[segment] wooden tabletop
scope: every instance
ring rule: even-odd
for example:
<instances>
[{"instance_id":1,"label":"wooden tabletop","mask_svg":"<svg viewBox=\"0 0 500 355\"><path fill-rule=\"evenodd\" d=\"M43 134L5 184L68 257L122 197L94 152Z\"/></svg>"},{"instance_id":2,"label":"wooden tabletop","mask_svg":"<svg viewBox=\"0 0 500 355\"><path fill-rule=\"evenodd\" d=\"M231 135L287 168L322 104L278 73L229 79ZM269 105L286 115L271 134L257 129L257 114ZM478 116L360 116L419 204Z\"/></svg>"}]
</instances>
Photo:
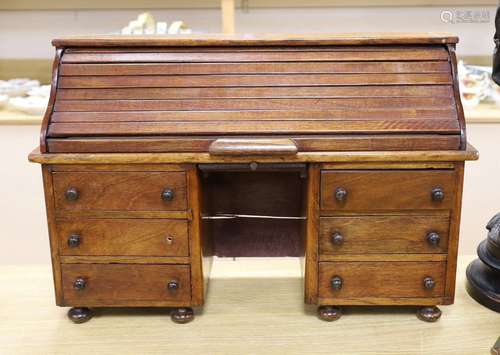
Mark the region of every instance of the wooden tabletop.
<instances>
[{"instance_id":1,"label":"wooden tabletop","mask_svg":"<svg viewBox=\"0 0 500 355\"><path fill-rule=\"evenodd\" d=\"M294 155L263 155L221 156L198 152L190 153L85 153L41 153L40 148L36 148L30 153L28 158L30 162L45 164L126 164L191 163L246 163L250 162L265 163L297 162L304 163L319 162L324 163L335 162L443 162L479 160L479 153L471 144L467 144L466 150L415 151L336 151L300 152Z\"/></svg>"},{"instance_id":2,"label":"wooden tabletop","mask_svg":"<svg viewBox=\"0 0 500 355\"><path fill-rule=\"evenodd\" d=\"M67 308L59 308L54 305L52 275L49 265L0 266L0 305L0 354L80 354L97 353L102 354L145 353L197 354L376 354L487 354L500 335L500 315L479 305L466 294L464 287L466 266L474 256L460 257L457 279L457 297L454 305L441 307L444 316L436 323L425 323L418 320L412 308L348 308L338 322L329 323L318 320L315 315L316 307L306 307L303 303L301 267L298 258L283 258L218 259L214 264L207 303L202 314L198 311L194 322L184 325L173 324L164 309L119 309L102 311L88 323L76 325L66 319Z\"/></svg>"},{"instance_id":3,"label":"wooden tabletop","mask_svg":"<svg viewBox=\"0 0 500 355\"><path fill-rule=\"evenodd\" d=\"M387 32L381 33L369 32L366 33L299 34L246 34L226 35L222 34L192 35L152 35L130 36L117 35L99 36L77 36L54 39L51 43L57 47L73 47L77 46L90 47L137 46L227 46L284 45L365 45L390 44L452 44L458 42L458 37L448 33L427 32L423 33L409 33Z\"/></svg>"}]
</instances>

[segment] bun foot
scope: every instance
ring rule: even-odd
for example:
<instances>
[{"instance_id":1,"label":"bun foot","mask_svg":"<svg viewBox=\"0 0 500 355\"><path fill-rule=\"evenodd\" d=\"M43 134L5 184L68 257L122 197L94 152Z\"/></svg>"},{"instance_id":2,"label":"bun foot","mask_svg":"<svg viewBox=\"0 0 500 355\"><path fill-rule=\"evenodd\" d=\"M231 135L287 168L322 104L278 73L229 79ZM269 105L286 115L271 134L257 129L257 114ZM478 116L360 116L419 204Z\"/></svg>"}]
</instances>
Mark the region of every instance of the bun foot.
<instances>
[{"instance_id":1,"label":"bun foot","mask_svg":"<svg viewBox=\"0 0 500 355\"><path fill-rule=\"evenodd\" d=\"M440 318L442 313L440 309L439 308L435 306L430 306L432 307L424 307L420 308L417 312L417 318L421 320L427 322L436 322Z\"/></svg>"},{"instance_id":2,"label":"bun foot","mask_svg":"<svg viewBox=\"0 0 500 355\"><path fill-rule=\"evenodd\" d=\"M194 313L192 309L193 308L186 308L182 307L184 308L180 308L174 309L171 313L171 317L172 321L176 323L183 324L187 323L193 320L194 318Z\"/></svg>"},{"instance_id":3,"label":"bun foot","mask_svg":"<svg viewBox=\"0 0 500 355\"><path fill-rule=\"evenodd\" d=\"M93 314L93 313L89 308L83 307L72 307L68 312L68 318L74 323L78 324L86 322L92 318Z\"/></svg>"},{"instance_id":4,"label":"bun foot","mask_svg":"<svg viewBox=\"0 0 500 355\"><path fill-rule=\"evenodd\" d=\"M330 321L329 322L337 320L341 317L342 313L340 307L326 306L320 306L318 309L318 315L319 319L326 321Z\"/></svg>"}]
</instances>

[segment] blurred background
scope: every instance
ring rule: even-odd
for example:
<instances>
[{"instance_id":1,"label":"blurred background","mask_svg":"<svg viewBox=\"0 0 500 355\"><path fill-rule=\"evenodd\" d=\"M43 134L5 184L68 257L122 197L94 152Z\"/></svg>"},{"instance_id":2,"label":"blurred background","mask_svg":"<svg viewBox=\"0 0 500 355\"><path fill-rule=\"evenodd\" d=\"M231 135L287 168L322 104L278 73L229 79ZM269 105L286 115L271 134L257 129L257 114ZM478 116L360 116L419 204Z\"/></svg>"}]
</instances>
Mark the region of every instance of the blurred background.
<instances>
[{"instance_id":1,"label":"blurred background","mask_svg":"<svg viewBox=\"0 0 500 355\"><path fill-rule=\"evenodd\" d=\"M0 230L0 264L27 264L50 263L50 259L40 167L27 162L27 154L38 145L41 119L47 98L51 73L51 64L54 50L50 43L53 38L70 35L166 33L312 33L365 32L448 32L461 38L456 50L459 56L462 99L465 107L469 141L480 151L480 161L467 164L465 180L460 249L460 254L475 254L476 245L486 236L485 224L494 214L500 211L500 189L498 185L500 174L500 92L490 80L496 0L305 0L184 0L70 0L62 1L40 0L0 0L0 154L1 158L0 211L2 226Z\"/></svg>"}]
</instances>

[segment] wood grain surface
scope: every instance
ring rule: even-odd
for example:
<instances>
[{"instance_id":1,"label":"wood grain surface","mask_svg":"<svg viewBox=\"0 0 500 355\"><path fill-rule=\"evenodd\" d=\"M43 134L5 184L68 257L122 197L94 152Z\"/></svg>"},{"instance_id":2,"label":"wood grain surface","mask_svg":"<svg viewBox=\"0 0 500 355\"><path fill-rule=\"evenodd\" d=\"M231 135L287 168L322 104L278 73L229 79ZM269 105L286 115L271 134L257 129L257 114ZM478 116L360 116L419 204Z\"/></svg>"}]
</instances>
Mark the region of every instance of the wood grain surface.
<instances>
[{"instance_id":1,"label":"wood grain surface","mask_svg":"<svg viewBox=\"0 0 500 355\"><path fill-rule=\"evenodd\" d=\"M62 264L62 289L65 306L106 306L110 307L127 306L150 306L154 305L173 306L186 306L190 304L191 292L190 269L189 265L166 265L110 264ZM73 284L77 278L85 279L86 285L83 290L75 290ZM175 279L178 283L178 289L174 290L167 289L167 283Z\"/></svg>"},{"instance_id":2,"label":"wood grain surface","mask_svg":"<svg viewBox=\"0 0 500 355\"><path fill-rule=\"evenodd\" d=\"M465 151L458 150L424 151L344 151L299 152L294 156L289 157L285 160L281 157L264 157L260 156L236 157L214 157L207 153L88 153L68 153L42 154L37 147L28 156L29 161L44 164L134 164L167 163L184 163L188 160L192 163L219 163L230 162L234 163L263 162L322 162L326 163L333 162L430 162L443 162L473 160L479 159L479 153L470 143Z\"/></svg>"},{"instance_id":3,"label":"wood grain surface","mask_svg":"<svg viewBox=\"0 0 500 355\"><path fill-rule=\"evenodd\" d=\"M69 219L57 220L56 225L60 251L60 255L113 256L189 256L188 241L188 221L177 220L155 219L79 219ZM79 244L75 247L68 246L68 238L75 234L79 236Z\"/></svg>"},{"instance_id":4,"label":"wood grain surface","mask_svg":"<svg viewBox=\"0 0 500 355\"><path fill-rule=\"evenodd\" d=\"M372 35L323 37L305 36L304 42L310 41L308 46L300 46L301 40L284 37L262 36L253 41L248 37L225 38L221 43L215 36L209 41L205 38L177 40L180 46L172 46L172 39L151 38L148 47L134 47L139 43L125 36L118 48L117 38L92 38L93 45L80 47L87 40L63 41L65 50L55 71L57 91L50 123L44 130L42 152L47 144L52 152L82 152L82 146L91 151L130 152L130 138L158 136L183 136L188 135L211 136L246 135L312 135L395 134L411 136L440 135L433 140L407 141L395 138L387 143L369 146L359 141L344 140L344 149L356 150L393 149L443 149L457 149L457 138L463 148L464 131L458 118L453 71L450 64L450 48L444 44L455 42L451 36L430 35L408 35L405 45L400 34L375 39ZM100 143L87 140L77 142L56 140L62 138L82 139L86 137L98 138L117 143L105 148ZM147 141L134 140L134 151L159 151ZM336 149L323 140L315 142L315 149L330 150ZM175 145L164 151L178 151L184 148ZM198 150L205 146L201 143L193 143ZM166 43L162 48L156 47L159 42ZM100 47L107 42L110 47Z\"/></svg>"},{"instance_id":5,"label":"wood grain surface","mask_svg":"<svg viewBox=\"0 0 500 355\"><path fill-rule=\"evenodd\" d=\"M289 139L259 139L218 139L209 145L209 151L211 155L244 155L287 155L291 154L292 155L297 153L297 147L293 140Z\"/></svg>"},{"instance_id":6,"label":"wood grain surface","mask_svg":"<svg viewBox=\"0 0 500 355\"><path fill-rule=\"evenodd\" d=\"M82 210L109 210L150 211L185 210L187 205L186 198L186 177L184 172L83 172L53 172L55 206L59 209L77 211ZM65 199L65 191L71 187L77 188L80 197L75 201L69 201ZM174 194L172 201L163 200L161 194L167 188L171 189Z\"/></svg>"},{"instance_id":7,"label":"wood grain surface","mask_svg":"<svg viewBox=\"0 0 500 355\"><path fill-rule=\"evenodd\" d=\"M444 296L445 282L445 262L393 262L383 261L381 262L338 262L334 263L320 262L319 267L319 298L330 299L333 303L337 299L360 299L366 297L407 298L428 298ZM333 290L329 281L336 276L343 278L341 290ZM429 290L424 287L423 282L425 277L432 277L435 282L435 287ZM389 299L386 304L391 304Z\"/></svg>"},{"instance_id":8,"label":"wood grain surface","mask_svg":"<svg viewBox=\"0 0 500 355\"><path fill-rule=\"evenodd\" d=\"M124 152L134 153L147 152L208 152L211 144L220 138L211 136L195 136L188 139L180 135L175 137L121 137L117 139L110 137L85 137L63 138L50 138L46 141L50 151L56 153L101 153ZM441 150L456 150L460 143L460 137L453 135L424 134L420 135L381 135L353 135L331 136L312 135L306 136L293 136L289 138L294 141L298 151L346 151L381 150L391 151L404 149L409 150L426 150L430 149ZM267 136L271 139L282 138L279 136Z\"/></svg>"},{"instance_id":9,"label":"wood grain surface","mask_svg":"<svg viewBox=\"0 0 500 355\"><path fill-rule=\"evenodd\" d=\"M77 36L55 39L51 42L55 46L78 46L85 47L100 46L104 47L123 46L188 46L245 46L286 45L331 45L340 44L344 45L399 44L425 44L434 43L441 44L458 42L458 38L449 33L429 32L422 33L386 32L359 32L361 33L308 34L242 34L228 35L224 34L159 36L118 36L114 35L102 36Z\"/></svg>"},{"instance_id":10,"label":"wood grain surface","mask_svg":"<svg viewBox=\"0 0 500 355\"><path fill-rule=\"evenodd\" d=\"M134 354L171 353L173 344L178 344L175 354L243 354L251 352L268 355L283 353L298 355L310 353L331 354L333 348L337 354L392 354L417 355L432 354L441 355L459 352L469 355L483 355L488 353L500 334L500 324L497 313L484 308L467 295L465 289L465 268L475 255L459 257L456 301L454 305L440 307L444 314L437 323L423 323L416 318L412 307L344 307L344 315L338 322L330 323L318 321L315 306L304 307L302 293L303 282L299 260L278 258L218 259L214 263L206 306L203 313L197 313L195 321L182 326L172 323L166 309L102 309L90 322L76 326L66 318L67 309L54 306L52 278L50 265L0 265L0 282L2 286L0 316L4 321L0 323L0 352L8 354L67 354L69 350L73 354Z\"/></svg>"},{"instance_id":11,"label":"wood grain surface","mask_svg":"<svg viewBox=\"0 0 500 355\"><path fill-rule=\"evenodd\" d=\"M431 133L446 134L457 134L459 126L457 120L445 119L433 119L411 120L406 119L382 121L378 119L354 121L332 121L328 120L290 121L285 125L280 121L267 121L264 125L262 120L234 121L223 124L216 121L206 122L202 125L198 122L179 122L175 121L167 122L137 122L107 123L103 122L95 123L54 123L49 126L48 137L89 136L148 136L156 134L162 135L178 135L182 134L199 135L272 134L347 134L368 132L373 133L385 134L389 132L396 133L413 133L417 131L423 134Z\"/></svg>"},{"instance_id":12,"label":"wood grain surface","mask_svg":"<svg viewBox=\"0 0 500 355\"><path fill-rule=\"evenodd\" d=\"M115 62L128 63L151 63L174 62L202 63L247 62L289 62L293 61L304 62L341 61L412 61L447 60L448 56L447 49L442 45L416 46L407 45L405 46L368 46L364 47L358 46L354 48L344 47L323 47L285 48L281 47L265 48L215 48L202 49L198 48L190 49L155 49L146 51L142 50L130 49L125 46L118 49L67 49L61 61L62 64L69 63L111 63Z\"/></svg>"},{"instance_id":13,"label":"wood grain surface","mask_svg":"<svg viewBox=\"0 0 500 355\"><path fill-rule=\"evenodd\" d=\"M347 74L343 73L329 74L318 74L270 75L241 73L240 75L188 75L178 76L174 75L162 76L126 76L128 75L86 77L82 76L72 77L61 77L58 84L60 88L68 89L73 88L152 88L175 87L225 87L236 86L240 87L283 86L314 86L367 85L393 85L397 84L416 85L451 84L451 77L448 73L392 74L382 73L378 74ZM64 109L60 107L59 112Z\"/></svg>"},{"instance_id":14,"label":"wood grain surface","mask_svg":"<svg viewBox=\"0 0 500 355\"><path fill-rule=\"evenodd\" d=\"M449 217L427 215L419 216L401 216L373 215L372 216L328 217L322 217L320 221L320 254L387 254L394 253L398 254L427 253L447 253L448 243ZM436 246L429 243L427 237L430 232L438 233L440 240ZM332 236L335 232L343 236L343 242L338 244L332 243Z\"/></svg>"},{"instance_id":15,"label":"wood grain surface","mask_svg":"<svg viewBox=\"0 0 500 355\"><path fill-rule=\"evenodd\" d=\"M274 62L252 63L180 63L146 63L130 64L114 63L106 65L98 64L63 64L60 68L60 76L90 76L113 75L146 75L191 74L237 74L242 72L251 73L261 73L265 72L273 74L282 73L328 73L335 72L358 73L378 73L382 72L407 73L426 73L449 72L450 64L446 62L427 62L319 62L291 63Z\"/></svg>"},{"instance_id":16,"label":"wood grain surface","mask_svg":"<svg viewBox=\"0 0 500 355\"><path fill-rule=\"evenodd\" d=\"M395 170L351 171L343 170L341 171L322 171L321 182L321 208L325 210L400 210L427 209L449 209L454 206L456 190L455 172L451 170L432 170L428 171L420 170ZM434 188L441 188L445 195L443 201L433 201L431 193ZM334 195L337 188L343 188L348 192L345 201L337 201Z\"/></svg>"},{"instance_id":17,"label":"wood grain surface","mask_svg":"<svg viewBox=\"0 0 500 355\"><path fill-rule=\"evenodd\" d=\"M300 177L300 172L296 170L287 171L279 170L268 172L253 171L235 172L214 171L206 173L201 182L202 189L204 194L204 211L207 216L215 216L219 214L230 214L289 217L301 217L303 212L302 206L307 202L304 193L305 179ZM235 257L246 256L304 256L305 236L301 227L302 220L290 219L271 219L237 218L235 219L218 219L207 221L207 233L204 237L212 241L215 255Z\"/></svg>"}]
</instances>

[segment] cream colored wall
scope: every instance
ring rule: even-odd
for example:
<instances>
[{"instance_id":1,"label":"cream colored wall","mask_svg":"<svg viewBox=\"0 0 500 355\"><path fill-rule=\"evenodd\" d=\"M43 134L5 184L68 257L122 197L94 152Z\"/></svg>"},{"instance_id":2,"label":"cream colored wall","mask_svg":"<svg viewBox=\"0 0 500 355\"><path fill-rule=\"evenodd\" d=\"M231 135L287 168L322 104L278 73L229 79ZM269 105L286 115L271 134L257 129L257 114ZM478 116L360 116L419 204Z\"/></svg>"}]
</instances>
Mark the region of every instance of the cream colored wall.
<instances>
[{"instance_id":1,"label":"cream colored wall","mask_svg":"<svg viewBox=\"0 0 500 355\"><path fill-rule=\"evenodd\" d=\"M447 7L384 7L352 8L346 7L324 8L302 8L288 9L280 8L236 10L236 31L241 33L252 32L289 32L293 33L314 32L337 32L388 31L392 32L433 31L441 31L453 33L459 36L461 41L457 51L459 55L490 55L493 47L493 21L496 7L491 6ZM0 58L52 58L53 52L50 42L55 36L101 34L117 31L137 16L139 11L129 10L108 10L90 11L0 11ZM198 9L184 10L150 10L157 20L170 21L182 19L197 32L221 32L221 15L218 9ZM471 23L449 24L441 20L442 10L452 10L489 11L490 23Z\"/></svg>"},{"instance_id":2,"label":"cream colored wall","mask_svg":"<svg viewBox=\"0 0 500 355\"><path fill-rule=\"evenodd\" d=\"M33 264L50 262L48 237L46 223L40 166L27 162L27 155L38 143L39 128L35 126L0 126L1 177L0 184L0 213L1 217L0 240L0 264ZM468 128L469 139L480 151L481 157L479 161L467 163L465 177L460 254L474 254L476 246L485 236L485 224L495 213L500 212L500 189L498 183L500 172L500 160L498 138L500 134L500 124L470 124Z\"/></svg>"},{"instance_id":3,"label":"cream colored wall","mask_svg":"<svg viewBox=\"0 0 500 355\"><path fill-rule=\"evenodd\" d=\"M0 218L1 222L0 229L0 264L23 264L50 263L50 255L46 222L41 171L40 166L27 162L27 156L30 151L39 144L39 126L0 126Z\"/></svg>"},{"instance_id":4,"label":"cream colored wall","mask_svg":"<svg viewBox=\"0 0 500 355\"><path fill-rule=\"evenodd\" d=\"M459 252L462 254L467 254L476 253L475 249L480 241L486 237L486 231L485 227L490 218L495 214L500 212L500 190L499 186L500 176L500 124L469 124L467 127L468 141L476 147L480 153L480 158L478 161L466 163L464 182L460 247Z\"/></svg>"},{"instance_id":5,"label":"cream colored wall","mask_svg":"<svg viewBox=\"0 0 500 355\"><path fill-rule=\"evenodd\" d=\"M240 10L236 11L236 31L241 32L337 32L382 31L448 31L460 36L461 42L458 47L458 53L464 55L489 55L492 49L493 23L445 25L440 19L440 12L449 8L419 7L409 8L385 7L379 8L252 9L247 12ZM37 145L39 128L35 126L0 126L0 219L0 264L32 263L49 263L49 254L40 168L27 162L27 153ZM137 15L138 11L122 10L107 11L0 11L0 58L51 58L54 50L49 43L52 38L64 35L106 33L116 31ZM476 244L485 236L484 225L495 212L500 211L500 190L496 185L500 172L497 142L500 135L500 125L476 125L469 125L469 139L481 151L481 160L467 165L466 173L460 253L474 253ZM151 10L156 19L170 21L183 19L197 32L220 32L220 10L197 9L193 10ZM466 7L470 10L488 10L493 20L495 7ZM466 8L451 8L457 10Z\"/></svg>"}]
</instances>

